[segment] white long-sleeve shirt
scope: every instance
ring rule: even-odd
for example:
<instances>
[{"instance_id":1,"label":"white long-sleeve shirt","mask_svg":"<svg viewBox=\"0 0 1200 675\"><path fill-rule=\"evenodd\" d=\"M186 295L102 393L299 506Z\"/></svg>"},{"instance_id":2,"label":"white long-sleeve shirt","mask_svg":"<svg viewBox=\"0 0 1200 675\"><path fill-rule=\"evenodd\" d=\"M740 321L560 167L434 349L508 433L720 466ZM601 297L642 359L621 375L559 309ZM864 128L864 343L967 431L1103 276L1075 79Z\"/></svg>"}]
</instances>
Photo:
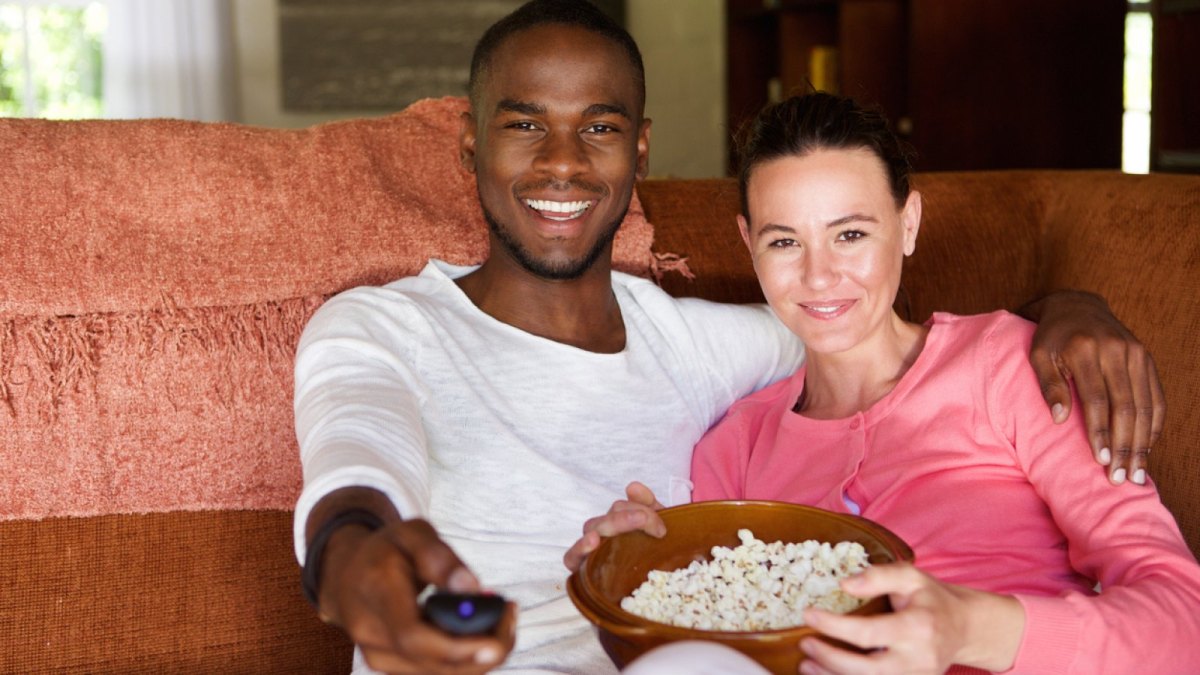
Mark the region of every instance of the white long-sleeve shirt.
<instances>
[{"instance_id":1,"label":"white long-sleeve shirt","mask_svg":"<svg viewBox=\"0 0 1200 675\"><path fill-rule=\"evenodd\" d=\"M690 501L690 461L693 445L737 398L793 372L804 355L798 340L763 306L740 306L673 298L648 280L613 272L613 287L626 328L626 348L617 354L597 354L526 333L480 312L452 280L473 270L433 260L420 274L381 287L357 288L336 296L318 310L302 334L296 360L295 415L306 486L296 508L294 539L298 560L305 559L304 524L313 505L332 490L352 485L372 487L388 495L404 518L425 517L487 587L519 603L518 643L504 668L527 672L612 673L591 629L566 597L562 554L580 535L583 521L605 511L633 479L643 481L668 505Z\"/></svg>"}]
</instances>

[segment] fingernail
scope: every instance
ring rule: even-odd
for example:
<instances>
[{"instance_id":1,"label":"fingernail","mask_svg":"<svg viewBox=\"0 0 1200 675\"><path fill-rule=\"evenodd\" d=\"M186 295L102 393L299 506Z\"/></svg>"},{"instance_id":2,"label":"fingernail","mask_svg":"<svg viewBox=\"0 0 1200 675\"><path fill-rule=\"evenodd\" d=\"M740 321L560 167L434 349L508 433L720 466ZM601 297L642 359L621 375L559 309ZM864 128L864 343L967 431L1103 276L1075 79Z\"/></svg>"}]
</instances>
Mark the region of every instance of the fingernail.
<instances>
[{"instance_id":1,"label":"fingernail","mask_svg":"<svg viewBox=\"0 0 1200 675\"><path fill-rule=\"evenodd\" d=\"M1126 479L1126 470L1123 468L1119 468L1112 473L1111 480L1114 484L1119 484L1123 483Z\"/></svg>"},{"instance_id":2,"label":"fingernail","mask_svg":"<svg viewBox=\"0 0 1200 675\"><path fill-rule=\"evenodd\" d=\"M1064 410L1064 406L1059 403L1055 403L1052 407L1052 416L1055 421L1061 421Z\"/></svg>"},{"instance_id":3,"label":"fingernail","mask_svg":"<svg viewBox=\"0 0 1200 675\"><path fill-rule=\"evenodd\" d=\"M1111 463L1111 452L1109 448L1105 447L1100 450L1099 456L1099 460L1102 465L1107 466Z\"/></svg>"},{"instance_id":4,"label":"fingernail","mask_svg":"<svg viewBox=\"0 0 1200 675\"><path fill-rule=\"evenodd\" d=\"M477 586L477 582L472 574L464 568L460 567L452 572L447 580L447 586L449 590L457 592L464 592L469 591Z\"/></svg>"},{"instance_id":5,"label":"fingernail","mask_svg":"<svg viewBox=\"0 0 1200 675\"><path fill-rule=\"evenodd\" d=\"M475 654L475 662L478 664L482 664L491 663L497 660L499 656L499 652L493 647L488 647L486 646L479 649Z\"/></svg>"},{"instance_id":6,"label":"fingernail","mask_svg":"<svg viewBox=\"0 0 1200 675\"><path fill-rule=\"evenodd\" d=\"M1146 475L1145 470L1140 468L1132 475L1131 481L1139 485L1144 485L1146 480Z\"/></svg>"}]
</instances>

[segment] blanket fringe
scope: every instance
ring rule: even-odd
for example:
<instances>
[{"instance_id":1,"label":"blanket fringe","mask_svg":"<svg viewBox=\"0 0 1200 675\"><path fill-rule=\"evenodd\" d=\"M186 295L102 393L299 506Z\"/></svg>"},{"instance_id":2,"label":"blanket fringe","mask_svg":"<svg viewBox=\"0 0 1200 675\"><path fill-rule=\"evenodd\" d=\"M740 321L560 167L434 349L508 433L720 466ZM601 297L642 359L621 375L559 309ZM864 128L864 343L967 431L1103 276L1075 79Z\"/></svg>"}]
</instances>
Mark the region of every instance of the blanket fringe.
<instances>
[{"instance_id":1,"label":"blanket fringe","mask_svg":"<svg viewBox=\"0 0 1200 675\"><path fill-rule=\"evenodd\" d=\"M650 271L656 283L661 285L662 279L665 274L671 272L677 272L692 281L696 278L687 265L688 258L674 253L663 253L651 252Z\"/></svg>"},{"instance_id":2,"label":"blanket fringe","mask_svg":"<svg viewBox=\"0 0 1200 675\"><path fill-rule=\"evenodd\" d=\"M315 296L229 307L180 308L164 294L161 307L143 312L47 317L15 317L0 322L0 403L13 419L23 411L34 411L47 424L57 420L57 412L67 399L82 399L86 404L98 400L97 379L105 359L123 352L136 356L139 361L155 361L170 353L173 360L181 356L223 353L228 356L217 363L221 371L213 374L213 401L227 409L237 404L240 394L251 391L253 383L245 382L237 363L246 358L263 359L281 386L290 383L292 360L299 335L310 316L327 297ZM145 372L127 372L130 386L145 386Z\"/></svg>"}]
</instances>

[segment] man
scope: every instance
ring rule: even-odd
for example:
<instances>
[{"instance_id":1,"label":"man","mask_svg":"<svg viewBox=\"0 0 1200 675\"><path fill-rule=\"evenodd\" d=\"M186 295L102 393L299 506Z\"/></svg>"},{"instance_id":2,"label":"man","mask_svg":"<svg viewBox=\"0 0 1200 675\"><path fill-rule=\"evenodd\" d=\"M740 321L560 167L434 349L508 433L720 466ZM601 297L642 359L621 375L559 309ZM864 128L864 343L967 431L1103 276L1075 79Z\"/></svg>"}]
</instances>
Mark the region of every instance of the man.
<instances>
[{"instance_id":1,"label":"man","mask_svg":"<svg viewBox=\"0 0 1200 675\"><path fill-rule=\"evenodd\" d=\"M296 548L323 619L344 628L359 647L355 666L396 673L477 673L496 667L513 650L504 667L527 672L602 673L613 668L565 595L561 558L587 518L605 511L632 479L645 480L671 504L689 500L689 454L695 442L735 399L795 370L803 349L766 309L672 299L650 282L611 272L611 239L627 208L635 181L646 174L651 122L643 118L644 80L640 54L627 33L585 2L535 0L489 29L477 47L471 70L471 112L463 121L460 155L475 177L490 233L492 256L475 270L433 262L418 276L377 288L354 289L333 299L314 315L301 341L296 362L296 414L306 485L296 511ZM420 620L416 596L427 584L464 592L479 589L481 582L521 605L520 632L513 606L493 636L452 638ZM1138 391L1146 408L1158 385L1151 364L1101 368L1098 356L1072 367L1080 386L1123 376L1113 401L1132 398L1119 392ZM1100 322L1077 319L1093 309L1092 300L1074 295L1059 303L1070 308L1050 344L1075 344L1074 354L1090 352L1098 342L1076 336L1079 324L1119 334L1124 330L1104 311ZM1161 424L1161 405L1153 415L1125 415L1114 433L1127 446L1137 430L1142 448ZM1073 356L1047 363L1048 382ZM1110 345L1127 346L1120 336L1100 343ZM1061 389L1050 400L1070 402Z\"/></svg>"}]
</instances>

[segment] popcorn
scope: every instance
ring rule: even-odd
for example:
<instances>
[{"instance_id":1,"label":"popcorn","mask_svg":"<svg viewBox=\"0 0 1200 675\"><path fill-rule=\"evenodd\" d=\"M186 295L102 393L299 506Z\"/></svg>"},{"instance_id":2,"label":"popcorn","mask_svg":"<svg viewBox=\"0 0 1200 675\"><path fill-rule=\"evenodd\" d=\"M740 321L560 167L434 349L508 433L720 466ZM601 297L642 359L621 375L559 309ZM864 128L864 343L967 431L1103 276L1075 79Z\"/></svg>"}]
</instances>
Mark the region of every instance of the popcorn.
<instances>
[{"instance_id":1,"label":"popcorn","mask_svg":"<svg viewBox=\"0 0 1200 675\"><path fill-rule=\"evenodd\" d=\"M687 567L670 572L652 570L643 584L622 600L621 607L626 611L657 622L694 629L725 631L749 631L779 629L804 625L802 614L804 608L811 606L839 613L850 612L866 602L843 592L838 585L838 579L860 572L869 566L865 549L857 542L840 542L835 545L809 540L802 543L764 543L745 528L737 530L741 545L734 548L713 546L709 562L694 561Z\"/></svg>"}]
</instances>

